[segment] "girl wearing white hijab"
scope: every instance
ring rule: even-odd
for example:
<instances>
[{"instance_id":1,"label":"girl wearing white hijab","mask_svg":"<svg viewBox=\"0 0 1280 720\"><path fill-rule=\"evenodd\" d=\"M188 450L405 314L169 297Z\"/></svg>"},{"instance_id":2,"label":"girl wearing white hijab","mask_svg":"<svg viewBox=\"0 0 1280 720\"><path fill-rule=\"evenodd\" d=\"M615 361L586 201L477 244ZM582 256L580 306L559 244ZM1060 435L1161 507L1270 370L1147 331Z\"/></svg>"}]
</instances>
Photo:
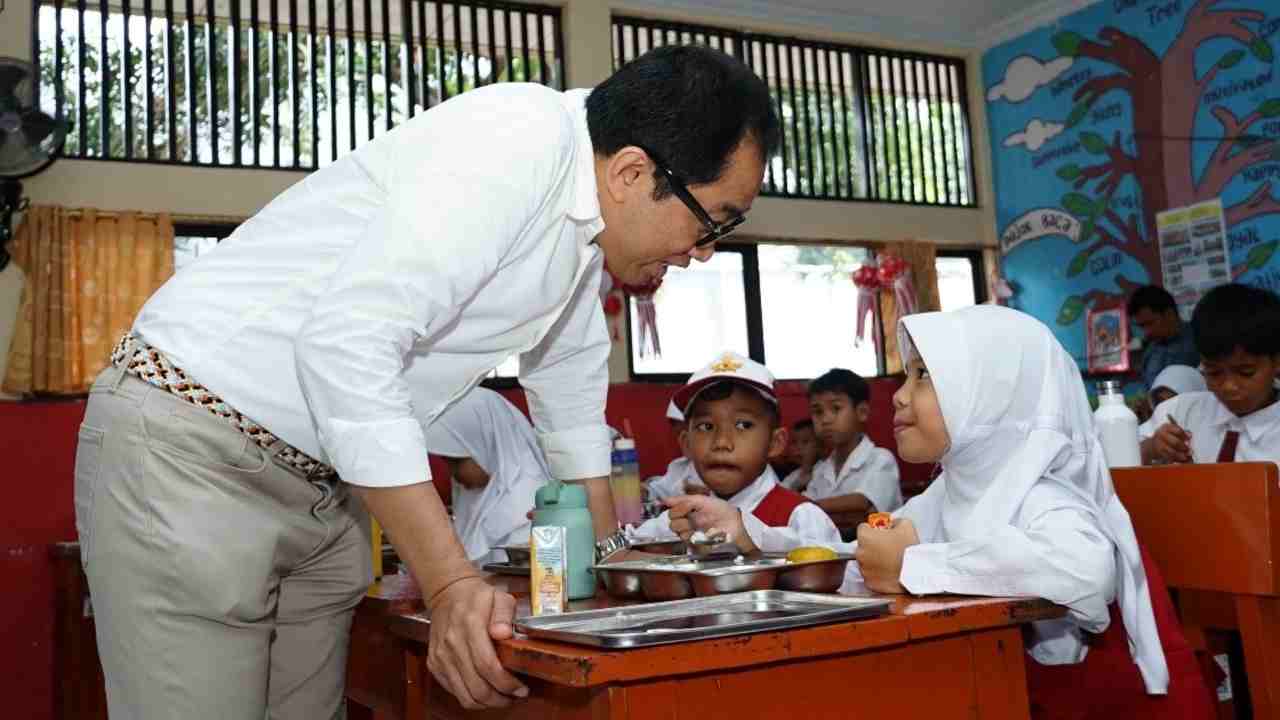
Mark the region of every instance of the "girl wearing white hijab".
<instances>
[{"instance_id":1,"label":"girl wearing white hijab","mask_svg":"<svg viewBox=\"0 0 1280 720\"><path fill-rule=\"evenodd\" d=\"M899 321L899 341L907 367L907 382L895 395L895 433L900 455L909 462L939 462L943 471L927 490L896 512L891 530L859 529L856 556L867 587L877 591L1043 597L1068 608L1066 619L1033 623L1029 640L1028 682L1034 718L1211 718L1210 696L1173 613L1167 592L1152 563L1145 563L1128 514L1116 496L1095 432L1085 389L1075 362L1041 322L1011 309L984 305L953 312L910 315Z\"/></svg>"},{"instance_id":2,"label":"girl wearing white hijab","mask_svg":"<svg viewBox=\"0 0 1280 720\"><path fill-rule=\"evenodd\" d=\"M1149 389L1150 406L1152 411L1167 400L1178 395L1193 392L1206 392L1207 387L1202 374L1198 369L1183 365L1171 365L1166 367L1157 375ZM1140 437L1145 438L1154 435L1158 428L1153 422L1154 412L1140 427Z\"/></svg>"},{"instance_id":3,"label":"girl wearing white hijab","mask_svg":"<svg viewBox=\"0 0 1280 720\"><path fill-rule=\"evenodd\" d=\"M528 544L531 524L526 515L534 505L534 494L551 476L530 423L520 411L500 395L485 388L475 388L424 428L428 452L446 458L452 472L452 505L455 530L470 560L478 563L490 560L495 547L508 544Z\"/></svg>"}]
</instances>

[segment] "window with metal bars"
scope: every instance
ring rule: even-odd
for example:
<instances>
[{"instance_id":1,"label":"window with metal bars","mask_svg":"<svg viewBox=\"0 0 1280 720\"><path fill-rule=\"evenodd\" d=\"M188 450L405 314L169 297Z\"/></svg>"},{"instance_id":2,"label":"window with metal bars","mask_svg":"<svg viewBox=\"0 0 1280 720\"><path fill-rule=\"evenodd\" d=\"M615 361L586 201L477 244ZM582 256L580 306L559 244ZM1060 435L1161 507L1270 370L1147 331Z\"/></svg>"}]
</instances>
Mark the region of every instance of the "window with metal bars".
<instances>
[{"instance_id":1,"label":"window with metal bars","mask_svg":"<svg viewBox=\"0 0 1280 720\"><path fill-rule=\"evenodd\" d=\"M411 0L34 0L37 18L34 31L41 106L74 122L63 153L70 157L220 166L314 169L456 94L494 82L531 81L563 89L563 46L559 8L544 5Z\"/></svg>"},{"instance_id":2,"label":"window with metal bars","mask_svg":"<svg viewBox=\"0 0 1280 720\"><path fill-rule=\"evenodd\" d=\"M655 47L673 44L703 44L737 56L768 82L784 130L781 152L766 169L763 194L786 197L957 206L976 206L964 61L960 59L828 43L707 26L614 15L612 37L614 69Z\"/></svg>"}]
</instances>

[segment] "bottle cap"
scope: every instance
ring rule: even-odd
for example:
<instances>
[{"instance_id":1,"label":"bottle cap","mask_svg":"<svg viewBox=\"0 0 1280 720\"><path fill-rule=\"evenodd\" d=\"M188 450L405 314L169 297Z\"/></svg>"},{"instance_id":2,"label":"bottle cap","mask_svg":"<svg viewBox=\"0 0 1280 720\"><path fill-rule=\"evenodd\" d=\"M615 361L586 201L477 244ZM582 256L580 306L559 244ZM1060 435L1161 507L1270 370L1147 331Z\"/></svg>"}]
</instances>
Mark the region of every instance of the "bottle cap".
<instances>
[{"instance_id":1,"label":"bottle cap","mask_svg":"<svg viewBox=\"0 0 1280 720\"><path fill-rule=\"evenodd\" d=\"M1116 380L1105 380L1097 383L1097 389L1099 394L1106 395L1115 395L1122 394L1122 385L1120 381Z\"/></svg>"},{"instance_id":2,"label":"bottle cap","mask_svg":"<svg viewBox=\"0 0 1280 720\"><path fill-rule=\"evenodd\" d=\"M635 441L629 438L621 437L614 442L614 450L634 450L636 447Z\"/></svg>"}]
</instances>

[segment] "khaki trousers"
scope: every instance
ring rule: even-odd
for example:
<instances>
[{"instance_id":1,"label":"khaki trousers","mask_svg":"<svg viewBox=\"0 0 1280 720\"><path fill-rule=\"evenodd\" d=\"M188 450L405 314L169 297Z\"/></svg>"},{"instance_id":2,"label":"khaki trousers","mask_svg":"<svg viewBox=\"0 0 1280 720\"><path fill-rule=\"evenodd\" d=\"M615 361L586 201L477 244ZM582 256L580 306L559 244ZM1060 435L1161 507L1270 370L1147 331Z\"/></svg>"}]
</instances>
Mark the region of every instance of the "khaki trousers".
<instances>
[{"instance_id":1,"label":"khaki trousers","mask_svg":"<svg viewBox=\"0 0 1280 720\"><path fill-rule=\"evenodd\" d=\"M345 717L344 681L352 612L372 580L367 515L339 482L313 482L279 462L221 418L114 368L108 368L94 382L80 431L75 468L76 522L96 620L98 647L106 677L109 714L113 720L263 720L315 720Z\"/></svg>"}]
</instances>

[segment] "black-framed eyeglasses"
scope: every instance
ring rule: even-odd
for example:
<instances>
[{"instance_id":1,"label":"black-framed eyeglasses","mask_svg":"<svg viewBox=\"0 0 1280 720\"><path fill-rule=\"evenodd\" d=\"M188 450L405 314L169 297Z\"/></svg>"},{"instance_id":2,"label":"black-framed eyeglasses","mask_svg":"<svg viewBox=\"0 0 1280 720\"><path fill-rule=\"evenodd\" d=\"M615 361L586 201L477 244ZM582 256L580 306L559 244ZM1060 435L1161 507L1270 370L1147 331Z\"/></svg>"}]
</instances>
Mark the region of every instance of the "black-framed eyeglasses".
<instances>
[{"instance_id":1,"label":"black-framed eyeglasses","mask_svg":"<svg viewBox=\"0 0 1280 720\"><path fill-rule=\"evenodd\" d=\"M686 184L674 173L667 166L654 152L642 146L636 145L648 155L658 169L666 178L672 191L704 226L707 232L695 243L695 247L705 247L728 235L738 228L745 220L745 215L738 215L722 223L717 223L689 191Z\"/></svg>"}]
</instances>

